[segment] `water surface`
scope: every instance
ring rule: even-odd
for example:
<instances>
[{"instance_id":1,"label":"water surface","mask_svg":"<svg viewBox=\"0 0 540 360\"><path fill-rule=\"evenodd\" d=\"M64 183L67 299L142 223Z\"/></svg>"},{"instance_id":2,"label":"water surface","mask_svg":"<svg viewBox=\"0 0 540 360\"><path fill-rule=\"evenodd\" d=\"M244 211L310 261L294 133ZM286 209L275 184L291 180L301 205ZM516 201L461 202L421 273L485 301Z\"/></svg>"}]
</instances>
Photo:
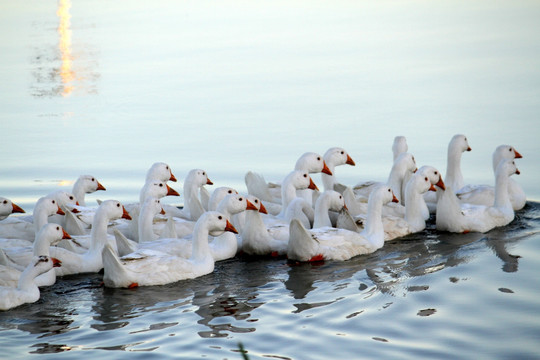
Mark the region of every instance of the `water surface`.
<instances>
[{"instance_id":1,"label":"water surface","mask_svg":"<svg viewBox=\"0 0 540 360\"><path fill-rule=\"evenodd\" d=\"M331 146L342 146L357 163L335 169L341 182L351 185L363 180L386 180L391 166L391 144L395 135L405 135L419 166L429 163L445 173L447 143L456 132L466 134L473 151L463 154L462 167L466 182L494 184L490 155L499 144L513 144L524 157L516 162L522 174L517 178L531 201L510 226L486 234L448 235L430 229L407 240L388 244L376 253L347 261L295 266L282 259L235 259L217 264L214 274L165 286L128 290L103 288L100 274L67 277L43 291L41 301L0 314L0 355L4 358L23 358L46 353L55 358L76 358L82 354L114 359L122 356L239 359L240 341L251 358L479 358L539 358L540 327L535 319L539 311L537 276L540 266L539 230L540 168L537 164L540 104L540 6L539 2L391 1L284 2L206 1L34 1L3 3L0 15L0 120L2 163L0 195L11 198L31 214L36 199L58 188L69 190L79 174L93 174L108 190L87 196L91 204L96 198L136 201L147 169L157 160L169 163L180 182L172 186L182 193L183 178L193 168L204 168L216 186L231 186L245 192L244 175L249 169L262 173L269 180L281 180L305 151L325 152ZM182 197L163 201L181 205ZM318 174L312 178L322 187Z\"/></svg>"}]
</instances>

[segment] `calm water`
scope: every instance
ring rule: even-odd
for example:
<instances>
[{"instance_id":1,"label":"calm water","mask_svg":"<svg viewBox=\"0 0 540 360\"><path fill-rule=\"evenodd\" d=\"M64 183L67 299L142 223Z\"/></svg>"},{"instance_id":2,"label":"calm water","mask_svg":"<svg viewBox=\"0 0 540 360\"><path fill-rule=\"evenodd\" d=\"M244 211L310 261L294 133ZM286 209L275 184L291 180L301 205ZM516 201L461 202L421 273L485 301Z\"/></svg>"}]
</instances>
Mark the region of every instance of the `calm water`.
<instances>
[{"instance_id":1,"label":"calm water","mask_svg":"<svg viewBox=\"0 0 540 360\"><path fill-rule=\"evenodd\" d=\"M332 145L345 148L358 165L338 167L336 174L347 185L368 179L385 180L391 165L391 144L395 135L405 135L419 165L430 164L445 172L447 143L455 133L466 133L473 151L463 155L462 168L467 183L492 183L491 154L498 144L512 144L521 152L519 181L531 201L509 227L482 235L447 235L430 230L404 241L393 243L373 254L342 263L290 266L283 260L236 259L218 264L213 275L166 286L131 290L103 289L100 275L67 277L43 291L40 302L0 314L0 357L17 358L45 353L64 358L91 355L115 359L123 355L150 357L174 356L239 359L238 342L242 342L252 358L423 357L450 358L461 357L511 358L540 357L539 289L540 253L538 137L540 133L540 3L533 1L494 2L488 1L380 1L294 2L196 1L31 1L2 3L0 17L0 124L2 159L0 195L11 198L29 213L38 198L59 187L69 190L79 174L93 174L108 190L87 196L89 201L108 198L135 202L147 169L157 160L169 163L180 182L172 186L181 192L182 180L191 168L204 168L217 186L228 185L245 192L244 175L249 169L262 173L269 180L280 180L306 150L323 153ZM179 205L183 198L164 200Z\"/></svg>"}]
</instances>

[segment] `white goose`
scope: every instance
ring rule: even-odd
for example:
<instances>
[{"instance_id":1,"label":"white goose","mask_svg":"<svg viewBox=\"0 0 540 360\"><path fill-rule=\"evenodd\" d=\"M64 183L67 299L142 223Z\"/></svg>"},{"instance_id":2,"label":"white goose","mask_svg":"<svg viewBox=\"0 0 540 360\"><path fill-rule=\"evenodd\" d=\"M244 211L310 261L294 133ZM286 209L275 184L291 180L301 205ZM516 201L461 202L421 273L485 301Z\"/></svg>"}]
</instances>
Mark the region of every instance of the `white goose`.
<instances>
[{"instance_id":1,"label":"white goose","mask_svg":"<svg viewBox=\"0 0 540 360\"><path fill-rule=\"evenodd\" d=\"M139 249L146 249L158 251L185 258L189 258L192 253L192 235L181 239L176 238L160 239L154 241L141 243ZM230 232L226 232L210 240L210 251L215 261L219 261L231 258L235 256L237 252L237 247L238 241L236 236ZM245 196L237 194L229 194L221 201L216 211L223 215L229 220L234 215L247 210L259 210Z\"/></svg>"},{"instance_id":2,"label":"white goose","mask_svg":"<svg viewBox=\"0 0 540 360\"><path fill-rule=\"evenodd\" d=\"M404 197L402 194L403 182L413 174L417 169L416 161L413 155L409 153L401 153L393 163L386 185L391 187L395 196L401 203ZM362 197L366 199L368 198L370 192L376 187L377 187L383 184L379 182L369 181L367 182L359 183L352 188L357 197Z\"/></svg>"},{"instance_id":3,"label":"white goose","mask_svg":"<svg viewBox=\"0 0 540 360\"><path fill-rule=\"evenodd\" d=\"M468 141L465 135L459 134L455 134L452 138L448 145L447 152L447 160L446 173L444 181L446 187L451 187L455 193L464 186L464 180L461 168L461 163L462 153L466 151L471 151ZM437 205L437 194L433 192L428 192L424 195L424 199L431 213L435 212Z\"/></svg>"},{"instance_id":4,"label":"white goose","mask_svg":"<svg viewBox=\"0 0 540 360\"><path fill-rule=\"evenodd\" d=\"M210 252L208 241L208 235L217 235L225 231L237 232L224 215L217 212L210 211L202 214L197 222L193 236L192 256L187 259L155 251L138 251L119 259L112 248L108 243L103 250L104 275L103 279L106 287L127 287L161 285L187 279L195 278L210 273L214 270L215 261Z\"/></svg>"},{"instance_id":5,"label":"white goose","mask_svg":"<svg viewBox=\"0 0 540 360\"><path fill-rule=\"evenodd\" d=\"M513 160L503 159L497 167L495 178L495 197L493 206L473 205L461 203L448 185L446 191L442 192L437 203L436 226L438 230L460 233L473 232L487 232L495 227L504 226L510 223L514 218L515 214L508 193L508 184L509 176L520 173Z\"/></svg>"},{"instance_id":6,"label":"white goose","mask_svg":"<svg viewBox=\"0 0 540 360\"><path fill-rule=\"evenodd\" d=\"M199 196L200 189L205 185L213 185L213 182L208 177L206 171L199 169L192 169L186 177L183 188L184 198L184 206L182 210L174 206L164 206L164 210L170 215L190 220L195 221L206 211Z\"/></svg>"},{"instance_id":7,"label":"white goose","mask_svg":"<svg viewBox=\"0 0 540 360\"><path fill-rule=\"evenodd\" d=\"M9 199L2 197L0 197L0 220L3 220L13 213L25 213L25 211L19 206L14 203Z\"/></svg>"},{"instance_id":8,"label":"white goose","mask_svg":"<svg viewBox=\"0 0 540 360\"><path fill-rule=\"evenodd\" d=\"M437 169L432 166L424 165L416 172L421 176L428 177L432 185L437 186L443 190L447 189L446 188L444 182L443 182L441 173ZM427 220L430 218L430 211L425 199L427 193L426 192L420 201L419 200L419 205L421 209L424 219Z\"/></svg>"},{"instance_id":9,"label":"white goose","mask_svg":"<svg viewBox=\"0 0 540 360\"><path fill-rule=\"evenodd\" d=\"M310 230L306 230L299 221L295 219L291 221L290 228L290 238L288 243L287 256L289 260L306 261L335 260L346 260L358 255L370 253L382 247L384 243L384 232L381 217L381 213L383 204L393 201L397 201L390 187L381 185L371 193L368 201L369 207L368 217L365 230L360 233L343 229L332 228L327 226Z\"/></svg>"},{"instance_id":10,"label":"white goose","mask_svg":"<svg viewBox=\"0 0 540 360\"><path fill-rule=\"evenodd\" d=\"M51 223L44 225L38 233L34 242L33 246L16 248L5 249L3 252L9 262L10 267L3 266L0 275L0 285L16 287L18 279L23 271L28 265L32 261L32 257L41 255L50 256L50 247L55 245L63 239L72 239L60 225ZM38 286L49 286L54 284L56 280L56 272L52 269L38 276L35 281Z\"/></svg>"},{"instance_id":11,"label":"white goose","mask_svg":"<svg viewBox=\"0 0 540 360\"><path fill-rule=\"evenodd\" d=\"M44 224L48 223L48 217L54 214L64 215L65 214L58 205L57 201L53 198L45 196L39 199L36 203L32 216L22 216L14 218L8 218L0 223L0 238L5 239L10 239L34 241L36 235ZM3 240L2 246L11 246ZM19 242L17 246L21 246Z\"/></svg>"},{"instance_id":12,"label":"white goose","mask_svg":"<svg viewBox=\"0 0 540 360\"><path fill-rule=\"evenodd\" d=\"M121 203L115 200L106 200L101 203L96 212L90 235L83 237L81 236L73 237L75 241L83 242L83 239L90 240L89 249L82 254L73 252L63 248L53 246L50 250L52 256L62 261L62 267L55 270L58 277L59 276L82 273L92 273L100 271L103 267L101 252L106 243L113 242L108 238L107 229L109 221L121 218L129 220L132 219Z\"/></svg>"},{"instance_id":13,"label":"white goose","mask_svg":"<svg viewBox=\"0 0 540 360\"><path fill-rule=\"evenodd\" d=\"M245 176L245 181L249 194L253 195L264 201L281 204L281 184L277 183L266 183L262 175L252 172L248 172ZM307 152L299 157L295 165L294 170L299 170L310 173L324 173L330 175L332 175L322 156L313 152ZM297 191L297 196L302 197L310 204L312 204L313 192L307 189Z\"/></svg>"},{"instance_id":14,"label":"white goose","mask_svg":"<svg viewBox=\"0 0 540 360\"><path fill-rule=\"evenodd\" d=\"M489 185L467 185L458 190L456 194L461 201L467 203L487 206L493 204L495 196L495 190L493 186ZM508 189L511 203L515 211L522 209L526 203L526 196L522 188L514 179L510 178L509 180ZM513 146L507 145L500 145L495 150L492 156L492 162L493 172L495 173L497 166L502 159L513 159L522 158L522 156Z\"/></svg>"},{"instance_id":15,"label":"white goose","mask_svg":"<svg viewBox=\"0 0 540 360\"><path fill-rule=\"evenodd\" d=\"M329 175L325 173L321 174L324 190L335 190L334 186L339 183L336 178L335 171L335 167L346 164L353 166L355 166L355 162L345 150L341 148L337 147L333 147L328 149L324 155L323 158L330 171L333 175Z\"/></svg>"},{"instance_id":16,"label":"white goose","mask_svg":"<svg viewBox=\"0 0 540 360\"><path fill-rule=\"evenodd\" d=\"M0 310L8 310L26 303L33 303L40 299L40 292L38 287L35 282L36 277L50 270L55 266L59 266L59 263L55 262L50 258L46 256L36 256L21 274L16 288L12 287L0 287Z\"/></svg>"},{"instance_id":17,"label":"white goose","mask_svg":"<svg viewBox=\"0 0 540 360\"><path fill-rule=\"evenodd\" d=\"M294 170L287 175L283 181L281 189L281 210L277 217L285 220L285 215L287 208L292 200L296 198L296 194L297 190L309 189L314 190L319 190L309 175L309 173L301 170Z\"/></svg>"},{"instance_id":18,"label":"white goose","mask_svg":"<svg viewBox=\"0 0 540 360\"><path fill-rule=\"evenodd\" d=\"M86 206L85 198L86 194L93 193L97 191L105 191L106 189L94 176L90 175L81 175L76 181L73 186L72 191L73 194L77 200L80 206Z\"/></svg>"},{"instance_id":19,"label":"white goose","mask_svg":"<svg viewBox=\"0 0 540 360\"><path fill-rule=\"evenodd\" d=\"M405 217L389 216L384 216L383 219L385 235L385 241L391 240L424 230L426 226L425 217L422 206L424 203L423 194L428 191L437 191L428 175L417 172L411 178L406 186L405 197Z\"/></svg>"}]
</instances>

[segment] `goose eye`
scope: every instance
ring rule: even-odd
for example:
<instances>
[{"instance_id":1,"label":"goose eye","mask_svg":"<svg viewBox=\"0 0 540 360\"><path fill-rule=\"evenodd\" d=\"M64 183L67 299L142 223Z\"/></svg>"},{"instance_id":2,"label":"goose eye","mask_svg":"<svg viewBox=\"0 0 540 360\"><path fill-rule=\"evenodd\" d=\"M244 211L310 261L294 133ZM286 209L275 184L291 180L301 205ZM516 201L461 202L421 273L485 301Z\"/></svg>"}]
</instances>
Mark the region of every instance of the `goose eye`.
<instances>
[{"instance_id":1,"label":"goose eye","mask_svg":"<svg viewBox=\"0 0 540 360\"><path fill-rule=\"evenodd\" d=\"M322 159L319 157L317 157L317 161L320 161Z\"/></svg>"},{"instance_id":2,"label":"goose eye","mask_svg":"<svg viewBox=\"0 0 540 360\"><path fill-rule=\"evenodd\" d=\"M255 199L255 203L258 203L260 201L256 200Z\"/></svg>"},{"instance_id":3,"label":"goose eye","mask_svg":"<svg viewBox=\"0 0 540 360\"><path fill-rule=\"evenodd\" d=\"M167 171L169 168L169 166L166 166Z\"/></svg>"},{"instance_id":4,"label":"goose eye","mask_svg":"<svg viewBox=\"0 0 540 360\"><path fill-rule=\"evenodd\" d=\"M425 177L425 181L428 181L428 177Z\"/></svg>"},{"instance_id":5,"label":"goose eye","mask_svg":"<svg viewBox=\"0 0 540 360\"><path fill-rule=\"evenodd\" d=\"M303 177L306 178L307 178L307 174L304 174Z\"/></svg>"},{"instance_id":6,"label":"goose eye","mask_svg":"<svg viewBox=\"0 0 540 360\"><path fill-rule=\"evenodd\" d=\"M94 182L95 180L95 178L92 178L91 181Z\"/></svg>"},{"instance_id":7,"label":"goose eye","mask_svg":"<svg viewBox=\"0 0 540 360\"><path fill-rule=\"evenodd\" d=\"M55 200L52 200L52 204L55 204L56 203Z\"/></svg>"},{"instance_id":8,"label":"goose eye","mask_svg":"<svg viewBox=\"0 0 540 360\"><path fill-rule=\"evenodd\" d=\"M339 152L343 155L344 153L344 151Z\"/></svg>"},{"instance_id":9,"label":"goose eye","mask_svg":"<svg viewBox=\"0 0 540 360\"><path fill-rule=\"evenodd\" d=\"M72 196L70 196L70 200L74 200L74 197Z\"/></svg>"},{"instance_id":10,"label":"goose eye","mask_svg":"<svg viewBox=\"0 0 540 360\"><path fill-rule=\"evenodd\" d=\"M120 204L119 203L115 206L120 207Z\"/></svg>"},{"instance_id":11,"label":"goose eye","mask_svg":"<svg viewBox=\"0 0 540 360\"><path fill-rule=\"evenodd\" d=\"M5 200L4 199L3 204L7 204L7 200Z\"/></svg>"},{"instance_id":12,"label":"goose eye","mask_svg":"<svg viewBox=\"0 0 540 360\"><path fill-rule=\"evenodd\" d=\"M163 184L161 183L158 185L161 187L163 187Z\"/></svg>"},{"instance_id":13,"label":"goose eye","mask_svg":"<svg viewBox=\"0 0 540 360\"><path fill-rule=\"evenodd\" d=\"M436 175L438 175L438 172L436 171L433 173Z\"/></svg>"},{"instance_id":14,"label":"goose eye","mask_svg":"<svg viewBox=\"0 0 540 360\"><path fill-rule=\"evenodd\" d=\"M243 201L243 198L240 198L237 200L242 201Z\"/></svg>"},{"instance_id":15,"label":"goose eye","mask_svg":"<svg viewBox=\"0 0 540 360\"><path fill-rule=\"evenodd\" d=\"M221 220L222 220L222 216L218 216L218 219Z\"/></svg>"},{"instance_id":16,"label":"goose eye","mask_svg":"<svg viewBox=\"0 0 540 360\"><path fill-rule=\"evenodd\" d=\"M202 172L202 175L206 175L205 172Z\"/></svg>"},{"instance_id":17,"label":"goose eye","mask_svg":"<svg viewBox=\"0 0 540 360\"><path fill-rule=\"evenodd\" d=\"M231 194L232 194L232 190L228 190L228 193Z\"/></svg>"},{"instance_id":18,"label":"goose eye","mask_svg":"<svg viewBox=\"0 0 540 360\"><path fill-rule=\"evenodd\" d=\"M340 194L339 199L342 199L342 196Z\"/></svg>"},{"instance_id":19,"label":"goose eye","mask_svg":"<svg viewBox=\"0 0 540 360\"><path fill-rule=\"evenodd\" d=\"M57 226L56 229L58 232L60 229L60 227Z\"/></svg>"},{"instance_id":20,"label":"goose eye","mask_svg":"<svg viewBox=\"0 0 540 360\"><path fill-rule=\"evenodd\" d=\"M391 192L391 189L388 189L388 192Z\"/></svg>"}]
</instances>

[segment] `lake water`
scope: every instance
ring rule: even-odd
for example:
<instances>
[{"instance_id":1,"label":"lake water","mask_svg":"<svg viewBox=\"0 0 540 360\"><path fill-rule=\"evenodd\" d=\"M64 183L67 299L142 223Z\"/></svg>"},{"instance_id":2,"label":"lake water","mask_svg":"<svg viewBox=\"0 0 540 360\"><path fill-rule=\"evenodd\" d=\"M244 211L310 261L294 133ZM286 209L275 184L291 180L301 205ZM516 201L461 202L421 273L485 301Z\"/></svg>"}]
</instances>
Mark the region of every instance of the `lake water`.
<instances>
[{"instance_id":1,"label":"lake water","mask_svg":"<svg viewBox=\"0 0 540 360\"><path fill-rule=\"evenodd\" d=\"M87 195L88 203L98 199L136 200L147 169L156 161L168 162L180 183L171 185L181 193L184 176L193 168L204 168L216 186L231 186L245 192L244 175L249 169L263 174L269 180L279 180L293 168L297 158L307 150L323 154L331 146L346 148L357 165L337 167L336 174L343 183L352 185L364 179L385 180L390 169L392 138L404 134L419 166L430 164L445 172L447 143L456 132L467 135L472 151L463 155L462 168L467 183L494 183L490 155L498 144L512 144L524 157L516 162L522 174L515 178L524 188L530 201L510 226L484 234L448 235L429 229L404 241L391 243L375 253L343 262L293 266L282 260L258 260L238 258L217 264L214 274L165 286L127 290L102 288L100 274L65 277L43 292L41 301L0 314L0 358L21 358L49 352L53 358L74 358L85 354L114 359L125 356L240 359L239 342L252 358L316 359L339 358L540 358L540 322L536 321L540 308L538 274L540 267L540 194L538 165L540 125L540 3L533 1L492 2L442 1L309 1L121 1L32 1L3 3L0 15L0 145L3 155L0 195L10 198L31 214L36 199L58 188L69 190L79 174L94 174L108 191ZM181 198L167 198L164 202L181 205ZM318 174L314 180L322 187Z\"/></svg>"}]
</instances>

